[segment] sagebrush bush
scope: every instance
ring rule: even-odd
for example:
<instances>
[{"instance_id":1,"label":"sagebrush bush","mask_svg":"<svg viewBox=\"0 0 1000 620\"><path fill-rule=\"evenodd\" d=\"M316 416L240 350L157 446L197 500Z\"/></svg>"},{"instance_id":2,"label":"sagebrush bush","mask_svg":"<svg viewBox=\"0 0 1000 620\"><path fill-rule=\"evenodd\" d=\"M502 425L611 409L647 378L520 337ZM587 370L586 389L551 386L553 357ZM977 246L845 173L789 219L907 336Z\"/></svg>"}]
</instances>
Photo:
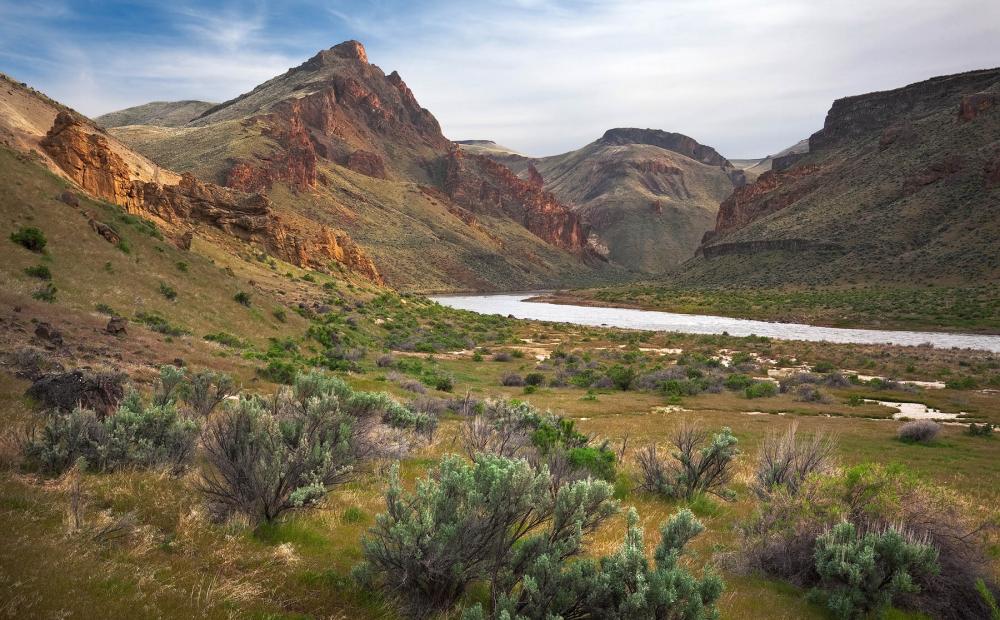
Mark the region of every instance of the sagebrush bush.
<instances>
[{"instance_id":1,"label":"sagebrush bush","mask_svg":"<svg viewBox=\"0 0 1000 620\"><path fill-rule=\"evenodd\" d=\"M133 390L126 395L115 413L100 420L92 410L77 408L69 412L56 410L50 413L43 427L26 442L24 450L27 464L49 474L60 474L82 458L90 470L103 471L133 467L146 468L164 467L176 472L190 463L198 433L198 422L179 413L173 401L162 403L145 403L137 392Z\"/></svg>"},{"instance_id":2,"label":"sagebrush bush","mask_svg":"<svg viewBox=\"0 0 1000 620\"><path fill-rule=\"evenodd\" d=\"M816 571L819 576L819 585L812 591L817 598L825 599L827 607L841 620L851 620L865 617L870 613L888 608L899 595L920 592L915 579L936 576L940 570L937 560L937 550L923 542L910 540L892 527L860 534L851 522L841 522L817 538L815 546Z\"/></svg>"},{"instance_id":3,"label":"sagebrush bush","mask_svg":"<svg viewBox=\"0 0 1000 620\"><path fill-rule=\"evenodd\" d=\"M387 428L429 430L437 422L424 413L413 412L382 393L356 392L339 379L318 373L298 375L291 389L280 389L270 400L257 396L245 396L210 422L202 437L206 459L199 486L215 516L220 519L235 514L243 514L254 522L270 521L286 511L310 504L324 497L328 489L346 480L358 464L385 454L398 457L398 440L385 432Z\"/></svg>"},{"instance_id":4,"label":"sagebrush bush","mask_svg":"<svg viewBox=\"0 0 1000 620\"><path fill-rule=\"evenodd\" d=\"M769 397L775 396L777 393L777 387L772 381L755 381L743 390L746 398L751 399Z\"/></svg>"},{"instance_id":5,"label":"sagebrush bush","mask_svg":"<svg viewBox=\"0 0 1000 620\"><path fill-rule=\"evenodd\" d=\"M733 499L734 493L726 487L734 473L734 459L739 454L738 441L729 428L725 428L710 437L707 431L683 425L672 437L674 449L670 455L672 460L666 461L654 445L647 446L636 455L643 477L641 486L644 490L674 498L690 499L699 493L709 493L727 500Z\"/></svg>"},{"instance_id":6,"label":"sagebrush bush","mask_svg":"<svg viewBox=\"0 0 1000 620\"><path fill-rule=\"evenodd\" d=\"M937 436L940 431L941 425L931 420L915 420L902 424L897 431L897 436L901 441L911 443L927 443L933 441Z\"/></svg>"},{"instance_id":7,"label":"sagebrush bush","mask_svg":"<svg viewBox=\"0 0 1000 620\"><path fill-rule=\"evenodd\" d=\"M984 554L988 546L983 525L970 522L969 512L961 500L944 490L926 485L900 467L865 464L828 474L808 476L795 495L778 486L760 503L756 513L739 527L741 548L735 555L733 569L788 581L799 587L810 588L819 585L815 556L817 539L839 523L846 521L854 525L862 534L890 529L905 533L908 539L928 544L937 552L941 572L934 577L928 574L914 575L914 581L921 591L902 595L897 604L907 609L917 610L936 618L951 620L986 617L990 611L975 590L976 579L982 579L995 591L991 559Z\"/></svg>"},{"instance_id":8,"label":"sagebrush bush","mask_svg":"<svg viewBox=\"0 0 1000 620\"><path fill-rule=\"evenodd\" d=\"M525 385L525 380L521 375L513 372L508 372L503 374L500 380L501 385L511 387L521 387Z\"/></svg>"},{"instance_id":9,"label":"sagebrush bush","mask_svg":"<svg viewBox=\"0 0 1000 620\"><path fill-rule=\"evenodd\" d=\"M612 487L603 481L580 481L555 489L547 472L534 469L527 461L483 453L473 462L448 454L428 477L420 480L412 494L404 490L394 467L386 497L386 511L376 517L376 523L362 539L363 562L353 572L363 586L380 590L397 601L408 616L421 618L450 610L475 581L487 581L494 601L515 599L528 572L552 563L558 565L581 552L584 535L594 530L618 510L617 503L611 499Z\"/></svg>"}]
</instances>

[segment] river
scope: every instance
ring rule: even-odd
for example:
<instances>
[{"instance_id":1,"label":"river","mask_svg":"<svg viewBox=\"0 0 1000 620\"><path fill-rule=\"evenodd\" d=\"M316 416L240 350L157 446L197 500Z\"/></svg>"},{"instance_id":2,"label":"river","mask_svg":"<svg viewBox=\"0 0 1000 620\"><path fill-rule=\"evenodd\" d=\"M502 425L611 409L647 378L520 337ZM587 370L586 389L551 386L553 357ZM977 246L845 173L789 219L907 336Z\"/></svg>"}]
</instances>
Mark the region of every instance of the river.
<instances>
[{"instance_id":1,"label":"river","mask_svg":"<svg viewBox=\"0 0 1000 620\"><path fill-rule=\"evenodd\" d=\"M780 323L705 315L695 315L621 308L585 306L532 302L525 301L538 293L514 294L437 295L430 298L446 306L488 314L512 315L516 318L571 323L589 326L604 326L643 330L666 331L701 334L720 334L724 332L734 336L756 335L788 340L822 341L844 343L916 345L929 343L938 348L968 348L1000 352L1000 336L952 333L836 328L790 323Z\"/></svg>"}]
</instances>

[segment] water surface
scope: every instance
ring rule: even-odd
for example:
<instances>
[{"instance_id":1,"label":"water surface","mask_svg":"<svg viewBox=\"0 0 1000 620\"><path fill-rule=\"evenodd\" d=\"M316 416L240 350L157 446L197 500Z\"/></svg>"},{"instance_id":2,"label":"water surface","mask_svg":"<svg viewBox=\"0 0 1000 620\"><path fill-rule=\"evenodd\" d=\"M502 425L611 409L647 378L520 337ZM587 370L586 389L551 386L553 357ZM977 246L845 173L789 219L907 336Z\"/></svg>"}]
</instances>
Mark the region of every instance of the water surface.
<instances>
[{"instance_id":1,"label":"water surface","mask_svg":"<svg viewBox=\"0 0 1000 620\"><path fill-rule=\"evenodd\" d=\"M589 326L604 326L643 330L666 331L700 334L720 334L724 332L734 336L758 335L781 339L844 343L916 345L929 343L939 348L961 347L1000 352L1000 336L952 333L837 328L791 323L782 323L704 315L695 315L622 308L599 307L532 302L524 301L538 293L514 294L439 295L430 297L445 306L488 314L512 315L516 318L571 323Z\"/></svg>"}]
</instances>

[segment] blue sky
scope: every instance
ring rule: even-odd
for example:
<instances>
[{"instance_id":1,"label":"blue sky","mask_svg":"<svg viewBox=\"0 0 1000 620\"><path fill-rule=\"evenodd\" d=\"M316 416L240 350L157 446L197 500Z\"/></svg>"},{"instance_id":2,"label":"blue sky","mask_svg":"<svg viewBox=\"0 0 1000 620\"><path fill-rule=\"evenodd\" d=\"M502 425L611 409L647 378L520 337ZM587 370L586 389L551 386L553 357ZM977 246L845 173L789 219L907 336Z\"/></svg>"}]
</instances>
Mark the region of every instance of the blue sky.
<instances>
[{"instance_id":1,"label":"blue sky","mask_svg":"<svg viewBox=\"0 0 1000 620\"><path fill-rule=\"evenodd\" d=\"M370 60L388 72L396 68L451 139L488 138L532 155L552 154L581 146L615 126L653 127L685 133L731 157L760 156L780 150L818 129L833 98L899 86L936 75L1000 65L1000 0L581 0L502 0L490 3L468 0L337 2L312 0L239 2L138 1L134 2L0 0L0 69L90 116L153 100L200 99L220 102L243 92L332 45L352 37L365 43Z\"/></svg>"}]
</instances>

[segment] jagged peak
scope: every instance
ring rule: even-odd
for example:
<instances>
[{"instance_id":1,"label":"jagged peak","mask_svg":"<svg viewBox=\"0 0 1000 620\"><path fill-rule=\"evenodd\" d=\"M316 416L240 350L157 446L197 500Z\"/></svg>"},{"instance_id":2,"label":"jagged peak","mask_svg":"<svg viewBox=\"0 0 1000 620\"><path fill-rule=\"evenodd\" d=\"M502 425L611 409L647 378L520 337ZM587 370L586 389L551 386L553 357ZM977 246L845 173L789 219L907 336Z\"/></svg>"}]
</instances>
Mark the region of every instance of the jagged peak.
<instances>
[{"instance_id":1,"label":"jagged peak","mask_svg":"<svg viewBox=\"0 0 1000 620\"><path fill-rule=\"evenodd\" d=\"M321 51L301 65L298 69L314 69L329 65L342 60L352 60L368 64L368 59L367 54L363 44L355 40L347 40L330 48Z\"/></svg>"}]
</instances>

